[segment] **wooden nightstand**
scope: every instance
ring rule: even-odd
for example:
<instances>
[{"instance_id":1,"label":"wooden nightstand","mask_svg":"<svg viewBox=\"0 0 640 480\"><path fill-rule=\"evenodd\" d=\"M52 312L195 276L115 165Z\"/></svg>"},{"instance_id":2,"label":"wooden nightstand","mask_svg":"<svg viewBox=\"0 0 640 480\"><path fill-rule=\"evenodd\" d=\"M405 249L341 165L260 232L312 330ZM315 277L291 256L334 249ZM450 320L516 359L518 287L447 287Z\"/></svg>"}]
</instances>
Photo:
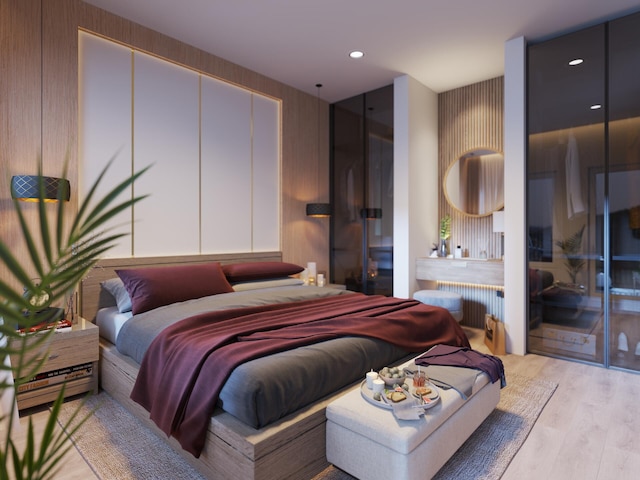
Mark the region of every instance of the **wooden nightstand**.
<instances>
[{"instance_id":1,"label":"wooden nightstand","mask_svg":"<svg viewBox=\"0 0 640 480\"><path fill-rule=\"evenodd\" d=\"M36 350L30 352L31 358L47 355L47 359L34 380L21 386L17 396L17 402L19 410L51 402L55 400L66 378L65 396L70 396L90 391L94 393L98 393L99 330L96 325L80 317L70 330L54 332L46 343ZM12 366L18 361L17 356L11 355Z\"/></svg>"}]
</instances>

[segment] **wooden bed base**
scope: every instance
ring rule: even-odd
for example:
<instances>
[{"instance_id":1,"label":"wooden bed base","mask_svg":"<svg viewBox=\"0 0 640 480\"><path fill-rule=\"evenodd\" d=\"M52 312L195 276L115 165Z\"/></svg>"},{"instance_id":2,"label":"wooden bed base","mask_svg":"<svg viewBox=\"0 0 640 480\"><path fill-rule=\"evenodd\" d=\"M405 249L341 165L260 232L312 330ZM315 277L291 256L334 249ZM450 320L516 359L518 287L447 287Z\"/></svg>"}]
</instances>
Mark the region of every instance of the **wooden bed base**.
<instances>
[{"instance_id":1,"label":"wooden bed base","mask_svg":"<svg viewBox=\"0 0 640 480\"><path fill-rule=\"evenodd\" d=\"M225 480L232 478L252 480L310 479L329 465L326 459L326 425L325 410L327 405L353 387L347 388L289 416L267 427L257 430L244 424L228 413L218 410L212 416L209 426L206 446L201 456L197 459L183 449L175 439L167 437L150 419L147 411L129 398L138 370L136 363L119 353L113 345L103 341L100 347L100 377L101 387L152 431L167 443L187 461L207 478Z\"/></svg>"},{"instance_id":2,"label":"wooden bed base","mask_svg":"<svg viewBox=\"0 0 640 480\"><path fill-rule=\"evenodd\" d=\"M196 458L182 449L178 442L166 436L150 419L147 411L129 398L139 367L133 360L119 353L114 345L106 341L100 341L100 384L102 388L206 477L211 479L278 480L289 478L310 479L329 465L326 460L325 429L326 423L325 410L327 405L351 387L346 388L269 426L257 430L241 422L221 409L215 412L210 421L205 449L200 457ZM280 252L268 254L212 255L183 257L110 259L102 261L83 282L81 298L82 302L81 312L84 317L93 321L99 304L100 282L115 276L114 269L147 266L170 265L216 261L223 263L233 263L243 261L281 261Z\"/></svg>"}]
</instances>

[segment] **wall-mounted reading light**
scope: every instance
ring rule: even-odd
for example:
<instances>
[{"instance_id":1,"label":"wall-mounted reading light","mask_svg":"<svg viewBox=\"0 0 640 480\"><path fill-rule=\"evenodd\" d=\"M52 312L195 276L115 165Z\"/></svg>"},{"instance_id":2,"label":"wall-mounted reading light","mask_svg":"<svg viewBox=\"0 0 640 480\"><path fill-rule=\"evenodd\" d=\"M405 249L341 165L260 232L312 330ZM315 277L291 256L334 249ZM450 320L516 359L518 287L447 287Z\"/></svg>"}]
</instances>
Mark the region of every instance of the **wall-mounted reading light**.
<instances>
[{"instance_id":1,"label":"wall-mounted reading light","mask_svg":"<svg viewBox=\"0 0 640 480\"><path fill-rule=\"evenodd\" d=\"M22 201L31 202L38 202L41 198L46 202L55 202L59 200L69 201L70 197L70 183L67 179L63 179L54 177L41 177L33 175L18 175L11 178L11 194L12 198Z\"/></svg>"},{"instance_id":2,"label":"wall-mounted reading light","mask_svg":"<svg viewBox=\"0 0 640 480\"><path fill-rule=\"evenodd\" d=\"M331 214L331 204L327 203L310 203L306 205L306 215L313 217L329 217Z\"/></svg>"}]
</instances>

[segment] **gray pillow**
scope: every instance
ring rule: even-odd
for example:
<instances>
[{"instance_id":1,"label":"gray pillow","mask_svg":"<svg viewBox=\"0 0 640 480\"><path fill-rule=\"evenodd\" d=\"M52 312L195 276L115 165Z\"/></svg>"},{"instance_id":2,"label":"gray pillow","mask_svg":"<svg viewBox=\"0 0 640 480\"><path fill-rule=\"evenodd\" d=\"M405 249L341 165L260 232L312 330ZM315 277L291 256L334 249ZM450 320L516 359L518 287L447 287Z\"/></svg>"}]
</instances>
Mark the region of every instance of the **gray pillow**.
<instances>
[{"instance_id":1,"label":"gray pillow","mask_svg":"<svg viewBox=\"0 0 640 480\"><path fill-rule=\"evenodd\" d=\"M121 313L132 311L132 302L123 282L120 278L113 278L100 283L101 286L114 297L119 311Z\"/></svg>"}]
</instances>

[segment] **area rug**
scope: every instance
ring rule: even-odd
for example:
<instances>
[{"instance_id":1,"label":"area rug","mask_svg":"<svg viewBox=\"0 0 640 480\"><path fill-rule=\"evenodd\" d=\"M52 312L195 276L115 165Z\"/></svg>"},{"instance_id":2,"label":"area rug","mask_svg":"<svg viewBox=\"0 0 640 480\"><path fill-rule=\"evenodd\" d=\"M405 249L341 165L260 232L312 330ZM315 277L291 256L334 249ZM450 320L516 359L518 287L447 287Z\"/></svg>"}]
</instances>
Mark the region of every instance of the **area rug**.
<instances>
[{"instance_id":1,"label":"area rug","mask_svg":"<svg viewBox=\"0 0 640 480\"><path fill-rule=\"evenodd\" d=\"M146 428L106 393L102 393L89 399L82 411L87 412L97 409L73 439L77 449L98 477L103 480L139 480L164 478L198 480L204 478L168 446ZM555 391L557 385L547 381L531 379L520 375L507 375L508 386L501 391L501 399L496 409L437 474L436 479L441 480L457 479L482 480L499 479L525 440L543 409ZM312 480L353 480L352 476L334 467L328 467ZM77 406L77 401L65 403L61 412L60 421L65 423Z\"/></svg>"}]
</instances>

